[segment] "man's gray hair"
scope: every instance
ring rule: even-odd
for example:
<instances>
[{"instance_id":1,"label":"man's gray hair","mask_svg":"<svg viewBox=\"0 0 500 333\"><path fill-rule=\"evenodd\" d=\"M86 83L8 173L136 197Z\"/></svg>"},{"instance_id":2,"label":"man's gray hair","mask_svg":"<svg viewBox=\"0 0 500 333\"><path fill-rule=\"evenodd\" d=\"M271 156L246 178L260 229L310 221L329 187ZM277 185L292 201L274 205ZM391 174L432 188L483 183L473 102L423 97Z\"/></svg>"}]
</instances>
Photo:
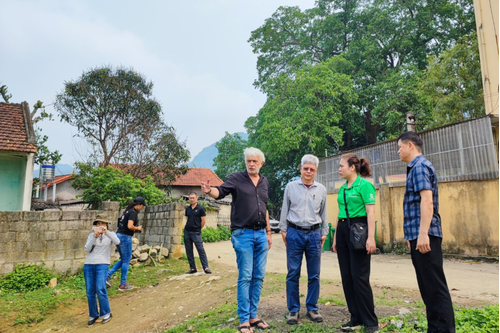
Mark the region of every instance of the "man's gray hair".
<instances>
[{"instance_id":1,"label":"man's gray hair","mask_svg":"<svg viewBox=\"0 0 500 333\"><path fill-rule=\"evenodd\" d=\"M252 147L250 147L244 149L244 153L245 163L248 157L259 157L260 162L265 162L265 157L263 153L260 149Z\"/></svg>"},{"instance_id":2,"label":"man's gray hair","mask_svg":"<svg viewBox=\"0 0 500 333\"><path fill-rule=\"evenodd\" d=\"M305 165L303 164L315 164L315 165L317 169L319 164L319 160L315 155L309 154L307 154L303 156L301 160L301 167Z\"/></svg>"}]
</instances>

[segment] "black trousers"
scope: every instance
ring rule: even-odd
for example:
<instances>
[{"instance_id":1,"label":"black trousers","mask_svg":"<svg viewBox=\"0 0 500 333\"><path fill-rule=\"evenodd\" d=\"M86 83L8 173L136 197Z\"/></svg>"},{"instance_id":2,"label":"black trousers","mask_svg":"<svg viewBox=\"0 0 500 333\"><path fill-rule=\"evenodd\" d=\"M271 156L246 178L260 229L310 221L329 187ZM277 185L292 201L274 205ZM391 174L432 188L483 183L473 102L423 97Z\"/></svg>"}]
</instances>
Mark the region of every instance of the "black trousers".
<instances>
[{"instance_id":1,"label":"black trousers","mask_svg":"<svg viewBox=\"0 0 500 333\"><path fill-rule=\"evenodd\" d=\"M428 332L446 332L451 333L455 332L455 323L453 307L443 268L443 261L441 243L442 245L442 238L429 235L431 251L425 254L421 254L420 252L415 250L417 243L417 239L410 241L411 251L411 257L415 270L418 284L423 301L426 306L426 310L428 325Z\"/></svg>"},{"instance_id":2,"label":"black trousers","mask_svg":"<svg viewBox=\"0 0 500 333\"><path fill-rule=\"evenodd\" d=\"M369 280L370 274L371 255L367 254L366 250L360 251L353 249L349 239L349 227L347 222L343 221L339 221L336 230L336 243L337 253L343 288L349 312L351 313L351 322L362 324L368 327L378 325L378 319L374 310L374 306L373 295Z\"/></svg>"},{"instance_id":3,"label":"black trousers","mask_svg":"<svg viewBox=\"0 0 500 333\"><path fill-rule=\"evenodd\" d=\"M205 250L204 249L202 240L201 235L201 231L189 231L185 229L184 232L184 241L185 249L189 264L191 269L196 269L194 254L193 249L193 242L196 247L203 269L204 271L208 266L208 262Z\"/></svg>"}]
</instances>

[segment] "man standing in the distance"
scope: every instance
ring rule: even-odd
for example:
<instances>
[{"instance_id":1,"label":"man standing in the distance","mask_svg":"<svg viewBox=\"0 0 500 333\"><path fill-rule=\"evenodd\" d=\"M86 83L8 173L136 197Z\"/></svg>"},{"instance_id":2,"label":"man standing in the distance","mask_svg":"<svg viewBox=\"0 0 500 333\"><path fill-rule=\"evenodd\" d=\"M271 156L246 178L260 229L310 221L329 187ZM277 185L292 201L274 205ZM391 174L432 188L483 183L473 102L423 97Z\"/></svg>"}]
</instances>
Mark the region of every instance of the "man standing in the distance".
<instances>
[{"instance_id":1,"label":"man standing in the distance","mask_svg":"<svg viewBox=\"0 0 500 333\"><path fill-rule=\"evenodd\" d=\"M198 198L196 193L192 191L189 196L190 205L185 209L186 223L184 230L184 241L186 253L190 267L190 269L186 274L192 274L197 272L193 249L193 242L196 247L202 265L203 271L207 274L211 274L208 264L206 253L204 249L201 234L201 230L205 226L206 220L206 213L204 208L198 204Z\"/></svg>"},{"instance_id":2,"label":"man standing in the distance","mask_svg":"<svg viewBox=\"0 0 500 333\"><path fill-rule=\"evenodd\" d=\"M287 323L293 325L297 324L299 319L300 303L299 283L302 261L305 254L308 276L308 290L306 299L307 317L314 322L322 322L323 318L318 311L317 303L319 298L320 286L321 249L329 231L326 204L327 190L322 184L315 182L319 161L316 156L308 154L302 157L300 170L302 178L288 183L285 189L280 220L280 228L286 248L288 272L286 282L287 305L289 312Z\"/></svg>"},{"instance_id":3,"label":"man standing in the distance","mask_svg":"<svg viewBox=\"0 0 500 333\"><path fill-rule=\"evenodd\" d=\"M436 172L431 162L422 155L423 142L415 132L405 132L398 137L398 153L401 160L408 164L407 171L406 191L404 198L404 234L410 249L412 261L416 272L417 280L421 295L426 307L428 326L427 332L444 332L451 333L455 332L455 324L453 307L443 268L441 219L439 214L438 191L438 181Z\"/></svg>"},{"instance_id":4,"label":"man standing in the distance","mask_svg":"<svg viewBox=\"0 0 500 333\"><path fill-rule=\"evenodd\" d=\"M238 269L237 300L238 304L237 310L240 321L239 332L244 333L251 333L254 327L260 329L266 329L270 327L268 323L258 318L257 313L267 261L267 255L272 243L271 232L267 207L268 203L268 191L269 185L267 179L259 172L265 161L264 154L259 149L251 147L244 150L244 155L246 167L245 171L232 173L221 186L211 187L208 181L200 183L203 192L213 198L220 199L230 194L232 195L231 213L231 241L235 250Z\"/></svg>"}]
</instances>

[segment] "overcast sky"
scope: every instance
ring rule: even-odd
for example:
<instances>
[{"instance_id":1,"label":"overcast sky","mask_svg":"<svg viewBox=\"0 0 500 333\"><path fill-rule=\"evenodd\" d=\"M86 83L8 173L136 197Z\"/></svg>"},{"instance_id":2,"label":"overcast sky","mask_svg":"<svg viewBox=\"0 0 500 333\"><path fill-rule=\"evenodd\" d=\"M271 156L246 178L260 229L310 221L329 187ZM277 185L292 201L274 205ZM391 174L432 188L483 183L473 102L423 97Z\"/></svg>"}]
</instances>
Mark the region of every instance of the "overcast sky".
<instances>
[{"instance_id":1,"label":"overcast sky","mask_svg":"<svg viewBox=\"0 0 500 333\"><path fill-rule=\"evenodd\" d=\"M8 86L12 103L28 102L31 107L38 99L48 105L53 103L56 94L62 91L64 81L75 80L85 71L98 66L108 65L130 67L154 82L154 96L162 105L166 123L175 127L179 138L186 142L193 158L205 147L222 138L226 130L230 133L245 131L244 123L247 118L256 114L265 102L265 96L251 85L256 78L256 58L248 42L251 31L256 29L281 6L298 6L303 10L314 6L314 0L258 0L128 1L81 0L77 1L0 0L0 84ZM49 137L48 145L51 150L58 150L64 154L60 163L72 164L86 154L79 140L74 138L77 129L58 120L44 123L40 126ZM57 114L50 105L46 111Z\"/></svg>"}]
</instances>

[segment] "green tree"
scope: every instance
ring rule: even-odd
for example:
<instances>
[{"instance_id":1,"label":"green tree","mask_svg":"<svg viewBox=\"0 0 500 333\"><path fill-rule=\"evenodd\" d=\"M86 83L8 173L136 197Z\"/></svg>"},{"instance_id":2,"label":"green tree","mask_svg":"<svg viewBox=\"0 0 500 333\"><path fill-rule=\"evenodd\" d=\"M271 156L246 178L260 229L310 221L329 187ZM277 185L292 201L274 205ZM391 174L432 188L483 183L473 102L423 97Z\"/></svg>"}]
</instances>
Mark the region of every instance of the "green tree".
<instances>
[{"instance_id":1,"label":"green tree","mask_svg":"<svg viewBox=\"0 0 500 333\"><path fill-rule=\"evenodd\" d=\"M270 96L275 88L272 80L284 74L293 79L301 68L318 64L330 58L342 56L352 64L352 69L344 74L351 75L358 97L355 104L361 116L354 127L364 127L363 133L345 137L343 150L389 138L399 133L403 125L405 112L412 111L418 116L428 111L420 105L415 92L417 80L413 77L426 68L428 56L438 55L463 36L475 31L475 24L472 0L398 0L394 1L378 0L318 0L314 8L302 11L297 7L281 7L260 27L252 32L249 41L258 57L257 65L258 77L254 84ZM349 132L348 127L343 127L344 131Z\"/></svg>"},{"instance_id":2,"label":"green tree","mask_svg":"<svg viewBox=\"0 0 500 333\"><path fill-rule=\"evenodd\" d=\"M81 77L74 81L65 82L65 88L56 98L55 107L63 121L77 127L79 136L85 138L94 150L90 157L90 161L94 163L100 163L105 166L112 164L127 165L127 171L135 177L142 177L146 174L152 175L157 182L168 184L187 169L184 165L189 158L189 153L185 146L185 142L180 142L176 136L174 128L166 125L162 120L163 115L160 104L152 97L153 83L132 69L105 67L98 67L83 73Z\"/></svg>"},{"instance_id":3,"label":"green tree","mask_svg":"<svg viewBox=\"0 0 500 333\"><path fill-rule=\"evenodd\" d=\"M93 168L93 166L85 163L78 163L76 166L79 172L71 178L72 187L83 190L82 194L78 196L90 205L90 209L100 209L102 201L119 201L121 208L125 207L129 202L138 196L145 198L147 205L156 205L164 203L167 199L165 193L156 187L151 176L147 176L143 179L134 178L131 174L126 173L122 170L114 168L110 166Z\"/></svg>"},{"instance_id":4,"label":"green tree","mask_svg":"<svg viewBox=\"0 0 500 333\"><path fill-rule=\"evenodd\" d=\"M270 197L276 208L280 205L283 188L290 180L298 175L298 166L303 155L309 153L324 157L325 151L330 154L338 152L339 147L343 145L343 131L340 127L341 119L356 118L356 111L353 106L357 98L352 81L348 75L337 72L338 68L349 67L348 62L340 57L336 57L315 66L311 66L298 70L294 79L285 75L269 80L274 88L265 105L259 112L256 117L250 117L245 124L249 134L249 145L259 147L266 155L266 163L263 172L270 181L271 189Z\"/></svg>"},{"instance_id":5,"label":"green tree","mask_svg":"<svg viewBox=\"0 0 500 333\"><path fill-rule=\"evenodd\" d=\"M218 155L213 159L214 163L213 164L216 169L215 172L218 177L224 180L232 173L244 170L245 168L245 162L243 156L243 151L247 146L247 141L242 138L238 133L230 134L226 131L224 137L214 145L218 150Z\"/></svg>"},{"instance_id":6,"label":"green tree","mask_svg":"<svg viewBox=\"0 0 500 333\"><path fill-rule=\"evenodd\" d=\"M418 81L418 94L428 108L430 116L420 120L427 128L479 117L485 116L484 99L477 36L474 32L471 36L463 36L458 43L438 56L430 56L427 70L423 74Z\"/></svg>"}]
</instances>

